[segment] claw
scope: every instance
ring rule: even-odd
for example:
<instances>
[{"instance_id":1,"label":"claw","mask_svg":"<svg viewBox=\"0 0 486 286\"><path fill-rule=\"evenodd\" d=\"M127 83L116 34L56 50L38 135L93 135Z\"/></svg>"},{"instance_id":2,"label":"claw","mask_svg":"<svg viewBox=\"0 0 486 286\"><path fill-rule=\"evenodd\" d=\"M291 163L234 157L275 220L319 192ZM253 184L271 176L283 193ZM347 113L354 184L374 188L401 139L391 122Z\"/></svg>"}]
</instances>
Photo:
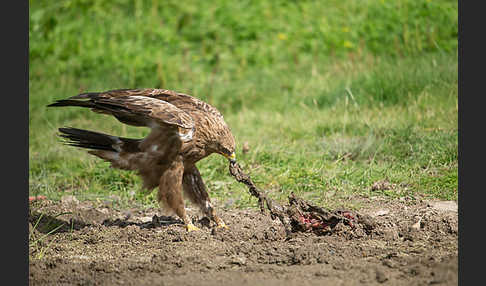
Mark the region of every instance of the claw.
<instances>
[{"instance_id":1,"label":"claw","mask_svg":"<svg viewBox=\"0 0 486 286\"><path fill-rule=\"evenodd\" d=\"M193 223L190 223L186 225L186 228L188 232L195 231L199 231L200 229L192 224Z\"/></svg>"},{"instance_id":2,"label":"claw","mask_svg":"<svg viewBox=\"0 0 486 286\"><path fill-rule=\"evenodd\" d=\"M221 228L228 229L230 228L222 221L221 221L217 223L217 228Z\"/></svg>"}]
</instances>

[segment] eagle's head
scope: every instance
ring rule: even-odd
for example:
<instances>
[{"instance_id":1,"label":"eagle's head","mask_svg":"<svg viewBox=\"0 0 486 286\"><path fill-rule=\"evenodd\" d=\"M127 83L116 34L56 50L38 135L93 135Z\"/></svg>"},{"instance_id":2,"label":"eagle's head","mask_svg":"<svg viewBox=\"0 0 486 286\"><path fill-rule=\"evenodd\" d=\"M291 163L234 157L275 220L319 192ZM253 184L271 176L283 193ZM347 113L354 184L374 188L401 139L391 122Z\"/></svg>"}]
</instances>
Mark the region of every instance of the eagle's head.
<instances>
[{"instance_id":1,"label":"eagle's head","mask_svg":"<svg viewBox=\"0 0 486 286\"><path fill-rule=\"evenodd\" d=\"M223 126L223 128L216 133L217 135L215 139L216 139L214 143L214 151L222 155L232 162L236 162L235 147L235 140L230 130L227 126Z\"/></svg>"}]
</instances>

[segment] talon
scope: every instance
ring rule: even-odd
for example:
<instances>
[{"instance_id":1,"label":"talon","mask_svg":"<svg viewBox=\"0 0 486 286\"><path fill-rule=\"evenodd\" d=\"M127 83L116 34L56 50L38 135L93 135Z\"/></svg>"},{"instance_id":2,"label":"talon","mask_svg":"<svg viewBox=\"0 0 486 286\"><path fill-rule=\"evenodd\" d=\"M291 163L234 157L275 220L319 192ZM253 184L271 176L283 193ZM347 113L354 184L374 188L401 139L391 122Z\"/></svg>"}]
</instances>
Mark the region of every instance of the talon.
<instances>
[{"instance_id":1,"label":"talon","mask_svg":"<svg viewBox=\"0 0 486 286\"><path fill-rule=\"evenodd\" d=\"M186 228L188 232L195 231L199 231L200 229L192 224L193 223L190 223L186 225Z\"/></svg>"},{"instance_id":2,"label":"talon","mask_svg":"<svg viewBox=\"0 0 486 286\"><path fill-rule=\"evenodd\" d=\"M217 223L217 228L220 228L229 229L229 228L225 223L221 221L222 222Z\"/></svg>"}]
</instances>

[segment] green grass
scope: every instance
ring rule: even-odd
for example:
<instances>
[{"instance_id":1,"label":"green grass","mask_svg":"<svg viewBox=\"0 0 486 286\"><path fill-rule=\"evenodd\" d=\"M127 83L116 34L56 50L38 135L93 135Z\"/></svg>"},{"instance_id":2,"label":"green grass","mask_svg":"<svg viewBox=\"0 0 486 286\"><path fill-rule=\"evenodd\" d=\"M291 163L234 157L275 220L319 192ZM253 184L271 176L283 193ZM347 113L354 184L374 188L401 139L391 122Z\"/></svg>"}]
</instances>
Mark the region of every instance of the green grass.
<instances>
[{"instance_id":1,"label":"green grass","mask_svg":"<svg viewBox=\"0 0 486 286\"><path fill-rule=\"evenodd\" d=\"M47 109L45 104L85 91L98 91L116 88L161 87L188 93L207 101L222 111L237 140L237 158L259 187L269 191L271 197L282 200L291 192L325 206L355 206L358 198L370 196L457 199L457 95L457 3L453 1L244 1L237 2L221 1L97 1L80 0L55 2L30 1L29 86L29 193L58 199L65 194L74 194L80 199L107 200L115 193L121 205L156 206L153 194L145 197L135 192L140 188L140 180L134 173L108 168L109 164L74 148L62 145L55 135L58 127L71 126L129 137L142 137L149 130L124 125L110 117L77 108ZM226 159L214 154L198 164L213 199L232 207L253 207L257 204L249 195L245 186L238 183L229 175ZM371 191L372 184L381 179L399 185L395 190ZM241 150L244 141L251 147L245 155Z\"/></svg>"}]
</instances>

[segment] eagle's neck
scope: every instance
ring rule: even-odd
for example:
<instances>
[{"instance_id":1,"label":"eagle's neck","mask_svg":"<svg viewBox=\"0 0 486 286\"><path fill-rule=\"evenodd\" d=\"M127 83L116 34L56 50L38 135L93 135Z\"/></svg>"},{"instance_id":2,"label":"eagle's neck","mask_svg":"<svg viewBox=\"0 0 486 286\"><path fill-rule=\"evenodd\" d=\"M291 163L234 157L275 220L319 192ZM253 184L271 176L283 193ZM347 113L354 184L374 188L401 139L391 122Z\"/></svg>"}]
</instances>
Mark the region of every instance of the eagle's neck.
<instances>
[{"instance_id":1,"label":"eagle's neck","mask_svg":"<svg viewBox=\"0 0 486 286\"><path fill-rule=\"evenodd\" d=\"M205 144L200 144L203 142L198 142L197 140L195 141L191 141L184 144L183 144L181 152L185 162L193 164L215 152L205 146Z\"/></svg>"}]
</instances>

